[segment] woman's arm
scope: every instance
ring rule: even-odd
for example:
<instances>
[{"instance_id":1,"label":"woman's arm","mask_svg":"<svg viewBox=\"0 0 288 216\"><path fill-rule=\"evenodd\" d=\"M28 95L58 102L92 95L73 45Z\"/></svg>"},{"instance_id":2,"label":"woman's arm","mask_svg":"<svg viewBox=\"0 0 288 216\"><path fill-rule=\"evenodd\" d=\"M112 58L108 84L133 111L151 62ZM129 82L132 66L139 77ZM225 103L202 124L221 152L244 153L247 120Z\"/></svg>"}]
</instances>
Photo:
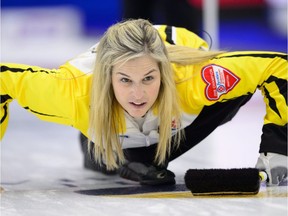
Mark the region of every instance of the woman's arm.
<instances>
[{"instance_id":1,"label":"woman's arm","mask_svg":"<svg viewBox=\"0 0 288 216\"><path fill-rule=\"evenodd\" d=\"M1 118L1 137L3 136L8 123L9 113L8 107L10 102L15 99L17 100L18 104L41 119L47 121L68 125L73 125L75 120L74 88L73 78L69 72L64 70L58 69L52 70L38 67L19 64L1 64L0 88L1 92Z\"/></svg>"}]
</instances>

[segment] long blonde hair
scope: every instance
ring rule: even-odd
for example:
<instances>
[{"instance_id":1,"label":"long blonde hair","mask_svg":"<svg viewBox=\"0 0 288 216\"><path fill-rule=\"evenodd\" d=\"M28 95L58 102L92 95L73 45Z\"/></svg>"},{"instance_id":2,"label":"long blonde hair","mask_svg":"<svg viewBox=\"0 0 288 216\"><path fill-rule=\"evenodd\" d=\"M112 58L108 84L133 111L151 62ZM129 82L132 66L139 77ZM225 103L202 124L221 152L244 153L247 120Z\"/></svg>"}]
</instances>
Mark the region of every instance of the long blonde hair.
<instances>
[{"instance_id":1,"label":"long blonde hair","mask_svg":"<svg viewBox=\"0 0 288 216\"><path fill-rule=\"evenodd\" d=\"M93 75L90 108L89 129L88 134L90 138L90 142L89 149L93 151L96 160L100 165L103 161L109 169L117 168L119 164L122 164L125 160L119 137L125 126L120 119L123 118L123 110L119 109L119 105L114 94L111 80L112 70L115 64L145 55L149 55L157 61L159 65L161 76L161 83L158 97L152 109L156 110L159 119L159 141L154 161L160 164L164 163L172 148L177 147L183 137L183 132L179 129L172 141L171 124L173 120L180 125L181 111L178 98L171 62L178 64L192 64L206 60L216 55L217 53L202 52L184 47L172 46L166 48L158 32L148 20L139 19L135 20L129 20L115 24L109 28L101 39L97 48L96 61L95 69ZM93 149L91 145L91 139L94 143Z\"/></svg>"}]
</instances>

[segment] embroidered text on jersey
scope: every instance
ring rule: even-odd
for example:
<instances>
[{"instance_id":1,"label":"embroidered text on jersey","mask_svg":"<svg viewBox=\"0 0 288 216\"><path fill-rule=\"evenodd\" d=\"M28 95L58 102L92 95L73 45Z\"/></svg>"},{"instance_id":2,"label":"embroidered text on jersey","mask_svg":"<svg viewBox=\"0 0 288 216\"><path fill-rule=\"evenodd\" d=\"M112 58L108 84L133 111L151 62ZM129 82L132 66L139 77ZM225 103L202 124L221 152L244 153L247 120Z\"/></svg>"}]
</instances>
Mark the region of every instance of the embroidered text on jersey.
<instances>
[{"instance_id":1,"label":"embroidered text on jersey","mask_svg":"<svg viewBox=\"0 0 288 216\"><path fill-rule=\"evenodd\" d=\"M207 85L205 89L205 95L208 100L217 100L222 96L220 95L226 94L233 89L240 80L241 79L227 69L223 67L217 65L211 64L212 65L205 66L202 70L202 77L204 81L205 81Z\"/></svg>"}]
</instances>

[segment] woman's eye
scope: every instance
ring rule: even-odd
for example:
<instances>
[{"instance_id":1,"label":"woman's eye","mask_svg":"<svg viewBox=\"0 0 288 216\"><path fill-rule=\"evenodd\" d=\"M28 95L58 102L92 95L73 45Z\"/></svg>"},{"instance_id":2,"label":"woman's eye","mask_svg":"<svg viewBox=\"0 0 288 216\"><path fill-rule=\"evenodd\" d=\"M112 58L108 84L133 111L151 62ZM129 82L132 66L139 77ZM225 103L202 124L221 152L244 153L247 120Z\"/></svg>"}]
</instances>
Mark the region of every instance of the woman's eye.
<instances>
[{"instance_id":1,"label":"woman's eye","mask_svg":"<svg viewBox=\"0 0 288 216\"><path fill-rule=\"evenodd\" d=\"M145 81L150 81L154 79L153 76L147 76L149 77L145 77L144 80Z\"/></svg>"},{"instance_id":2,"label":"woman's eye","mask_svg":"<svg viewBox=\"0 0 288 216\"><path fill-rule=\"evenodd\" d=\"M131 81L132 80L130 80L127 78L121 78L120 81L124 83L127 83Z\"/></svg>"}]
</instances>

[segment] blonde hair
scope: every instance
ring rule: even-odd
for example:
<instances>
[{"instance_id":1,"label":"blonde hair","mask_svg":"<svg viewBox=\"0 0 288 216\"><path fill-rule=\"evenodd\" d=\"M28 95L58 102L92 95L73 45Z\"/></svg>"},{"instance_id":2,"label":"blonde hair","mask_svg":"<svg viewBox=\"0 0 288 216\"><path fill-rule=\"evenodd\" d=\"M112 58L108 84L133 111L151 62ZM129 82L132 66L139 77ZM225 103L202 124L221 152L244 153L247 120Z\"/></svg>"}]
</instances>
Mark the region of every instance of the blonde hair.
<instances>
[{"instance_id":1,"label":"blonde hair","mask_svg":"<svg viewBox=\"0 0 288 216\"><path fill-rule=\"evenodd\" d=\"M111 80L113 66L118 63L127 61L144 55L148 55L155 59L159 65L161 76L161 83L158 97L152 109L156 110L159 119L159 140L155 157L155 160L159 165L164 163L172 148L177 147L183 137L183 132L179 129L172 141L171 124L173 120L180 125L181 111L172 69L171 63L188 64L200 62L215 56L215 53L203 52L197 51L183 47L171 46L166 48L157 30L147 20L139 19L136 20L129 20L115 24L109 28L101 39L97 48L96 63L95 69L93 75L90 108L89 129L88 134L90 138L89 149L93 151L96 160L100 165L103 161L109 169L117 168L119 164L122 164L125 160L119 137L125 126L121 125L123 116L123 110L119 109L119 105L114 94ZM91 139L94 143L94 147L91 146ZM189 52L189 57L185 55ZM195 57L200 55L200 59ZM168 56L167 48L169 52ZM183 49L185 54L183 55Z\"/></svg>"}]
</instances>

